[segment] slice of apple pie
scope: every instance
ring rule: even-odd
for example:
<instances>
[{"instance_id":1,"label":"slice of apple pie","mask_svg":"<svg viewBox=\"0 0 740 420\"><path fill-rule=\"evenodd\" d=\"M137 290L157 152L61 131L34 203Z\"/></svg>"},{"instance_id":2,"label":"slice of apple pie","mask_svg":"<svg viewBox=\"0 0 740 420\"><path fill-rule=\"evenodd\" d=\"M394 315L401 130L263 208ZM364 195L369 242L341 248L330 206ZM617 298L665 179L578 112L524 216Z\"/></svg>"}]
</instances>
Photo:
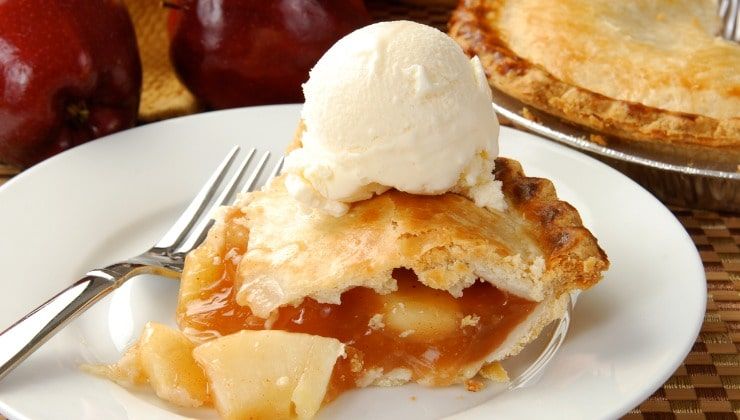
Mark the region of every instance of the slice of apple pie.
<instances>
[{"instance_id":1,"label":"slice of apple pie","mask_svg":"<svg viewBox=\"0 0 740 420\"><path fill-rule=\"evenodd\" d=\"M262 191L244 195L237 204L222 208L204 243L188 255L182 276L177 317L182 333L156 324L148 326L141 338L117 365L86 368L124 385L151 384L160 397L178 405L197 406L213 402L224 418L310 417L325 403L347 390L371 385L393 386L411 382L439 386L466 382L477 375L496 380L507 379L498 362L515 354L537 337L543 327L565 314L568 292L585 289L598 282L609 263L607 258L572 206L557 199L553 185L546 179L525 177L517 161L498 157L495 178L501 182L508 210L498 211L481 208L465 197L450 193L439 196L414 195L392 190L352 205L347 214L338 218L316 209L304 208L286 192L282 175Z\"/></svg>"},{"instance_id":2,"label":"slice of apple pie","mask_svg":"<svg viewBox=\"0 0 740 420\"><path fill-rule=\"evenodd\" d=\"M266 190L245 195L239 203L222 209L204 244L188 256L181 287L177 319L184 333L202 342L248 329L271 329L335 338L345 345L345 358L338 358L326 390L327 401L346 389L371 385L389 386L412 382L439 386L463 382L475 376L483 366L516 354L549 323L565 314L566 293L595 285L609 264L605 255L572 206L558 200L550 181L525 176L516 160L496 159L496 178L501 181L509 209L502 212L481 208L460 195L418 196L393 190L354 204L346 215L338 218L318 210L303 207L286 192L283 177L276 178Z\"/></svg>"}]
</instances>

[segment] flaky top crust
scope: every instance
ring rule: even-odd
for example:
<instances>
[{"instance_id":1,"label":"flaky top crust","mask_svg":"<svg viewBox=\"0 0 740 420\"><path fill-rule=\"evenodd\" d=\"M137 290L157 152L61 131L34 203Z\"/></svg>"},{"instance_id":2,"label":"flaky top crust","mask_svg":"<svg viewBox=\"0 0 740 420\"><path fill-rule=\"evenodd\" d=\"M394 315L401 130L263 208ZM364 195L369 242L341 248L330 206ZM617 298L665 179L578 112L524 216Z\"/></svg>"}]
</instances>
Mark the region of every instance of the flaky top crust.
<instances>
[{"instance_id":1,"label":"flaky top crust","mask_svg":"<svg viewBox=\"0 0 740 420\"><path fill-rule=\"evenodd\" d=\"M674 144L690 144L734 149L740 148L740 77L736 71L740 56L740 46L706 36L708 21L685 18L684 9L701 9L708 1L651 2L664 14L646 15L648 6L635 10L622 2L598 1L580 5L581 0L554 2L539 0L516 1L498 0L461 0L450 21L450 33L469 55L479 55L491 85L531 106L602 132L633 140ZM659 29L675 24L685 29L673 32L690 38L677 43ZM653 38L645 41L624 34L626 28ZM661 52L660 43L671 41L671 51ZM645 25L642 20L661 19L668 22ZM607 25L609 19L615 20L614 25Z\"/></svg>"},{"instance_id":2,"label":"flaky top crust","mask_svg":"<svg viewBox=\"0 0 740 420\"><path fill-rule=\"evenodd\" d=\"M591 233L583 226L576 210L565 202L557 200L552 184L548 180L525 177L518 162L501 158L496 161L496 177L502 181L509 208L502 213L477 207L473 202L459 195L424 196L407 194L393 190L352 205L347 214L337 218L314 209L305 208L285 191L282 177L278 178L265 190L245 195L236 206L243 216L233 221L249 227L247 250L239 263L237 303L249 306L255 315L266 317L278 307L299 302L307 296L321 302L340 303L340 294L353 287L369 287L383 294L395 290L396 283L391 274L396 267L412 268L422 284L459 295L479 277L506 291L537 301L576 289L585 289L598 282L609 261Z\"/></svg>"}]
</instances>

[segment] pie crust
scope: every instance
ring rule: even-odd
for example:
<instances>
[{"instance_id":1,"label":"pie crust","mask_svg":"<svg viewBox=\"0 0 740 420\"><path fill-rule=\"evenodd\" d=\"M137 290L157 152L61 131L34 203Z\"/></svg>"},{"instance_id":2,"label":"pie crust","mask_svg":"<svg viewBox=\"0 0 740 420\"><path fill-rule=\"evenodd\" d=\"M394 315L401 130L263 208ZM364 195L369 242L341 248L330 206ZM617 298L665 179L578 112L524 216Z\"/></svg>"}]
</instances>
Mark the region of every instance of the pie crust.
<instances>
[{"instance_id":1,"label":"pie crust","mask_svg":"<svg viewBox=\"0 0 740 420\"><path fill-rule=\"evenodd\" d=\"M245 195L235 207L244 215L233 223L243 223L249 230L248 244L238 267L237 302L250 308L255 315L266 318L276 309L285 305L295 305L305 298L312 298L318 302L339 304L342 293L354 287L371 288L382 294L396 290L396 281L392 275L394 269L404 267L412 270L424 285L460 296L463 290L479 278L506 292L537 302L548 296L557 296L575 289L585 289L597 282L608 265L607 258L572 206L558 200L552 183L544 179L525 177L517 161L499 157L496 161L496 178L503 181L503 189L509 208L503 212L481 208L466 198L450 193L439 196L414 195L392 190L364 201L353 203L348 213L338 218L316 209L304 207L287 193L280 176L265 190Z\"/></svg>"},{"instance_id":2,"label":"pie crust","mask_svg":"<svg viewBox=\"0 0 740 420\"><path fill-rule=\"evenodd\" d=\"M716 28L714 0L691 0L643 2L639 8L607 0L569 0L558 2L543 0L462 0L450 19L449 33L469 55L479 56L492 86L533 107L601 132L632 140L662 144L711 146L736 151L740 146L740 54L740 46L714 37Z\"/></svg>"}]
</instances>

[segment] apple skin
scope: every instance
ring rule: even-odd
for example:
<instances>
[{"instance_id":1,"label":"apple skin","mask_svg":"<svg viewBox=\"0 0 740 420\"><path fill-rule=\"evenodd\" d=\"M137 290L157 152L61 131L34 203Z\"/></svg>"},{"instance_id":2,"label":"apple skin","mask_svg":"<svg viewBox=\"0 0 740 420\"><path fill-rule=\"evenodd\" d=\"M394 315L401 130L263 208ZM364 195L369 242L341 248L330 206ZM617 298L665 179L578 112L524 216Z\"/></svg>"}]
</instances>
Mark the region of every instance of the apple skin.
<instances>
[{"instance_id":1,"label":"apple skin","mask_svg":"<svg viewBox=\"0 0 740 420\"><path fill-rule=\"evenodd\" d=\"M309 70L332 44L353 30L371 22L362 0L181 0L173 5L169 16L170 56L179 77L205 108L215 109L264 104L302 102L301 84L307 80Z\"/></svg>"},{"instance_id":2,"label":"apple skin","mask_svg":"<svg viewBox=\"0 0 740 420\"><path fill-rule=\"evenodd\" d=\"M124 4L118 0L0 0L0 161L25 167L79 144L135 125L141 91L142 70L133 25Z\"/></svg>"}]
</instances>

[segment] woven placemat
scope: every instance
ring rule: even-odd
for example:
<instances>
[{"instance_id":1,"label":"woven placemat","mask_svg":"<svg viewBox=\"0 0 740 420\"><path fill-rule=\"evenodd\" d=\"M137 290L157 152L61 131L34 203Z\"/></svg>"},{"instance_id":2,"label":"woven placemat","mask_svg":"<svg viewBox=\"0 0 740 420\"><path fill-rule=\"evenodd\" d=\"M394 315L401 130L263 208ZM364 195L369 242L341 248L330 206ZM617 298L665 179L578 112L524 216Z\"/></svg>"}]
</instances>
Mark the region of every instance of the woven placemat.
<instances>
[{"instance_id":1,"label":"woven placemat","mask_svg":"<svg viewBox=\"0 0 740 420\"><path fill-rule=\"evenodd\" d=\"M699 250L706 272L709 295L706 314L701 332L685 361L668 381L648 399L626 415L626 419L736 419L740 410L740 358L738 346L740 342L740 214L733 214L677 209L671 209L686 229ZM167 53L166 24L166 13L156 0L125 0L129 6L136 23L145 74L141 110L141 121L150 121L193 112L197 109L194 99L182 86L172 72ZM409 19L444 29L456 0L366 0L367 8L376 20ZM0 185L16 173L16 169L0 165Z\"/></svg>"},{"instance_id":2,"label":"woven placemat","mask_svg":"<svg viewBox=\"0 0 740 420\"><path fill-rule=\"evenodd\" d=\"M153 0L124 0L128 8L134 22L143 69L142 94L139 112L139 117L142 122L158 120L192 113L198 110L195 99L176 77L169 59L167 24L169 10L162 6L161 1Z\"/></svg>"},{"instance_id":3,"label":"woven placemat","mask_svg":"<svg viewBox=\"0 0 740 420\"><path fill-rule=\"evenodd\" d=\"M734 214L676 209L671 210L687 230L700 253L707 279L708 295L707 310L700 334L686 359L669 380L648 399L626 415L625 419L673 419L735 419L740 411L740 356L737 351L740 340L740 241L740 214Z\"/></svg>"}]
</instances>

